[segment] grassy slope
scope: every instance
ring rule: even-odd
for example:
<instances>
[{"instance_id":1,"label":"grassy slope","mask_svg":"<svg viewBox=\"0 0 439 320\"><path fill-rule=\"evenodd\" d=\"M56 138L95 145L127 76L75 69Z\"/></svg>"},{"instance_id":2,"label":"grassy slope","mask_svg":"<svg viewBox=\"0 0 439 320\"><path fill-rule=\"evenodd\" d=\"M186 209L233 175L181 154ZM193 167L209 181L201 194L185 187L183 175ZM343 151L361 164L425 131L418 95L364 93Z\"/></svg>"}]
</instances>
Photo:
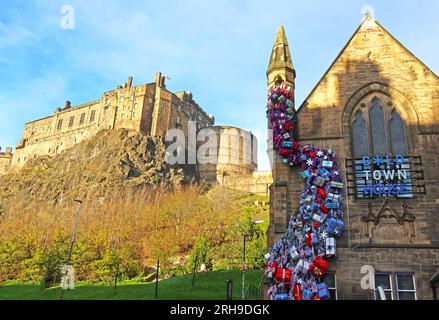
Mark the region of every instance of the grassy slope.
<instances>
[{"instance_id":1,"label":"grassy slope","mask_svg":"<svg viewBox=\"0 0 439 320\"><path fill-rule=\"evenodd\" d=\"M192 275L170 278L159 282L159 291L158 298L165 300L198 300L202 299L211 300L224 300L226 296L226 283L227 279L233 279L233 299L237 300L241 298L241 291L242 271L218 271L207 273L198 273L196 276L195 288L192 288ZM98 284L83 283L77 282L75 290L65 291L64 299L81 300L147 300L154 299L155 283L134 283L126 282L119 285L115 290L113 286ZM0 300L12 299L17 300L23 299L32 300L52 300L59 299L60 291L59 287L47 289L43 289L39 284L29 284L21 282L11 281L4 283L0 289ZM246 271L246 284L250 284L258 285L264 271Z\"/></svg>"}]
</instances>

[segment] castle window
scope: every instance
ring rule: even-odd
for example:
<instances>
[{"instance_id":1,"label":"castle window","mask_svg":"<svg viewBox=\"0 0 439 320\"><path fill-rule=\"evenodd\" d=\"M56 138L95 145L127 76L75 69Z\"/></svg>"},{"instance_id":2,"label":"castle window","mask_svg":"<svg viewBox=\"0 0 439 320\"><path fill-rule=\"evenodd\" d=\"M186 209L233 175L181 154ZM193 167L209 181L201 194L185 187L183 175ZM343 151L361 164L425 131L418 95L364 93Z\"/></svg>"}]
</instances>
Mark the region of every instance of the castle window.
<instances>
[{"instance_id":1,"label":"castle window","mask_svg":"<svg viewBox=\"0 0 439 320\"><path fill-rule=\"evenodd\" d=\"M57 126L57 130L60 131L62 128L63 121L64 120L60 119L59 118Z\"/></svg>"},{"instance_id":2,"label":"castle window","mask_svg":"<svg viewBox=\"0 0 439 320\"><path fill-rule=\"evenodd\" d=\"M124 97L121 95L119 98L119 102L122 103L124 101Z\"/></svg>"},{"instance_id":3,"label":"castle window","mask_svg":"<svg viewBox=\"0 0 439 320\"><path fill-rule=\"evenodd\" d=\"M95 110L92 110L90 116L90 121L89 121L90 123L94 122L95 118L96 112Z\"/></svg>"},{"instance_id":4,"label":"castle window","mask_svg":"<svg viewBox=\"0 0 439 320\"><path fill-rule=\"evenodd\" d=\"M69 120L69 128L73 127L74 121L74 116L71 116Z\"/></svg>"},{"instance_id":5,"label":"castle window","mask_svg":"<svg viewBox=\"0 0 439 320\"><path fill-rule=\"evenodd\" d=\"M80 120L79 125L83 125L85 120L85 115L87 114L83 113L82 113L80 117Z\"/></svg>"}]
</instances>

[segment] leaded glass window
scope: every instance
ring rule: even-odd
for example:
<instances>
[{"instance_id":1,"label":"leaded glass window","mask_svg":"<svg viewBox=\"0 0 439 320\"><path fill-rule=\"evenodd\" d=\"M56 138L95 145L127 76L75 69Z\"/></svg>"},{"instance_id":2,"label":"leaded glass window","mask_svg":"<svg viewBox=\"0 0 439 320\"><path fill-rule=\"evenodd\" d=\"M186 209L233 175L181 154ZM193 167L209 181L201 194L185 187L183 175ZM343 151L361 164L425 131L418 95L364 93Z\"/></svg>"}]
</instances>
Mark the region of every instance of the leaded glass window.
<instances>
[{"instance_id":1,"label":"leaded glass window","mask_svg":"<svg viewBox=\"0 0 439 320\"><path fill-rule=\"evenodd\" d=\"M386 133L385 124L384 111L381 105L381 102L377 97L372 100L370 111L369 110L370 116L370 123L372 142L374 154L384 155L388 153L388 143Z\"/></svg>"},{"instance_id":2,"label":"leaded glass window","mask_svg":"<svg viewBox=\"0 0 439 320\"><path fill-rule=\"evenodd\" d=\"M398 113L394 110L393 110L390 117L390 122L389 126L390 136L392 147L392 152L395 154L401 154L406 155L408 152L407 148L406 133L405 124Z\"/></svg>"},{"instance_id":3,"label":"leaded glass window","mask_svg":"<svg viewBox=\"0 0 439 320\"><path fill-rule=\"evenodd\" d=\"M396 109L390 98L383 94L375 93L362 99L353 111L351 120L352 140L352 150L355 166L357 197L364 198L363 191L369 184L404 184L407 191L403 194L399 193L397 197L413 197L412 182L412 178L409 164L407 159L409 151L407 137L407 129L404 120ZM376 176L385 175L391 177L396 173L396 170L404 170L404 175L402 180L399 175L397 179L391 179L371 181L370 177L376 170L381 171ZM367 168L364 167L363 157L369 157L372 159L376 157L380 157L388 160L385 163ZM393 159L397 156L402 156L405 160L397 165L388 159ZM370 176L366 170L370 170Z\"/></svg>"},{"instance_id":4,"label":"leaded glass window","mask_svg":"<svg viewBox=\"0 0 439 320\"><path fill-rule=\"evenodd\" d=\"M365 120L362 112L357 112L355 116L354 121L352 125L353 135L353 140L354 157L361 157L364 155L369 154L368 130L367 124Z\"/></svg>"}]
</instances>

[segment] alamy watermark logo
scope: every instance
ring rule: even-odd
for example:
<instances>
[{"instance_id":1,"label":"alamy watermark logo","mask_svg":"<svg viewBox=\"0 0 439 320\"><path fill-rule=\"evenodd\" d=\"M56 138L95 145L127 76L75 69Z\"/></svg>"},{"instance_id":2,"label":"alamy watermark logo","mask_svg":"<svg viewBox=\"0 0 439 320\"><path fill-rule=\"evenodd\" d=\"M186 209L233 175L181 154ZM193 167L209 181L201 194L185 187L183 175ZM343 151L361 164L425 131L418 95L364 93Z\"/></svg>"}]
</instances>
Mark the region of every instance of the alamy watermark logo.
<instances>
[{"instance_id":1,"label":"alamy watermark logo","mask_svg":"<svg viewBox=\"0 0 439 320\"><path fill-rule=\"evenodd\" d=\"M369 29L373 29L376 27L375 20L375 10L373 6L369 5L366 5L362 7L361 12L363 15L363 20L362 18L363 26L364 28Z\"/></svg>"},{"instance_id":2,"label":"alamy watermark logo","mask_svg":"<svg viewBox=\"0 0 439 320\"><path fill-rule=\"evenodd\" d=\"M366 18L367 17L371 17L374 21L375 19L375 10L373 6L371 5L364 5L361 10L362 15Z\"/></svg>"},{"instance_id":3,"label":"alamy watermark logo","mask_svg":"<svg viewBox=\"0 0 439 320\"><path fill-rule=\"evenodd\" d=\"M74 30L76 27L76 23L75 8L71 5L63 5L60 10L60 12L62 16L60 20L60 25L61 29L66 30Z\"/></svg>"},{"instance_id":4,"label":"alamy watermark logo","mask_svg":"<svg viewBox=\"0 0 439 320\"><path fill-rule=\"evenodd\" d=\"M360 283L363 290L375 290L375 271L373 266L369 265L365 265L360 269L361 274L365 274L362 278Z\"/></svg>"},{"instance_id":5,"label":"alamy watermark logo","mask_svg":"<svg viewBox=\"0 0 439 320\"><path fill-rule=\"evenodd\" d=\"M62 274L61 283L61 288L64 290L73 289L75 288L74 283L74 267L70 265L64 265L61 270L61 276Z\"/></svg>"}]
</instances>

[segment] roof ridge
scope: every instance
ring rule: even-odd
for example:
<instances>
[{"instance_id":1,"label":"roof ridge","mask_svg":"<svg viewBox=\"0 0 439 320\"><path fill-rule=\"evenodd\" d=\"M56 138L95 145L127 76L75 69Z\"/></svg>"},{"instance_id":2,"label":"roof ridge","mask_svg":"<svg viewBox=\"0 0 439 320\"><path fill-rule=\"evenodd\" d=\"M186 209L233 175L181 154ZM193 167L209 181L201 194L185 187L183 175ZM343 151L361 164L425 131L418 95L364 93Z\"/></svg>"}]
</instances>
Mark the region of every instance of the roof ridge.
<instances>
[{"instance_id":1,"label":"roof ridge","mask_svg":"<svg viewBox=\"0 0 439 320\"><path fill-rule=\"evenodd\" d=\"M379 27L395 41L400 47L406 51L426 68L431 72L431 74L439 80L439 76L433 71L421 60L411 51L406 47L394 36L384 27L376 20L369 16L367 16L357 28L355 31L333 61L323 75L316 84L310 92L302 102L297 111L298 112L304 107L306 103L333 67L350 44L353 39L361 29L365 23L372 21Z\"/></svg>"}]
</instances>

